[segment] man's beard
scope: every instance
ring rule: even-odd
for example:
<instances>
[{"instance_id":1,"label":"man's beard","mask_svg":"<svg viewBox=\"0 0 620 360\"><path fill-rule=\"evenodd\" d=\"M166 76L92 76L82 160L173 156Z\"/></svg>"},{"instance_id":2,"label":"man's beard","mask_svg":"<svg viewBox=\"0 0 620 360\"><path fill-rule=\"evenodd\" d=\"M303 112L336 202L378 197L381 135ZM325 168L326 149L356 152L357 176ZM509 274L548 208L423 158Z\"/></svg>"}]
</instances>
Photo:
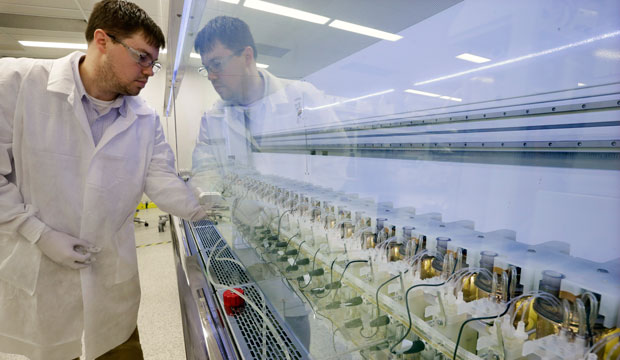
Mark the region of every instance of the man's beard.
<instances>
[{"instance_id":1,"label":"man's beard","mask_svg":"<svg viewBox=\"0 0 620 360\"><path fill-rule=\"evenodd\" d=\"M123 84L117 75L115 71L113 62L109 61L105 59L101 67L98 68L97 74L100 84L105 88L112 92L122 95L135 96L140 92L141 88L136 88L132 90L127 84Z\"/></svg>"}]
</instances>

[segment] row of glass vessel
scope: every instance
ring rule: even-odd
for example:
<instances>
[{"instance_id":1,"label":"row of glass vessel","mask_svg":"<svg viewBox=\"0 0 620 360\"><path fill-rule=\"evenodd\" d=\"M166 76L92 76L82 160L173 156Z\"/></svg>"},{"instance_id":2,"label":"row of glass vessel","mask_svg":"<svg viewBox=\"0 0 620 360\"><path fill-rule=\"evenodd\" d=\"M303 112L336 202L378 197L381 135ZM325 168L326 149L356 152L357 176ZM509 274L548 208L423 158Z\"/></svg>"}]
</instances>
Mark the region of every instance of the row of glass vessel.
<instances>
[{"instance_id":1,"label":"row of glass vessel","mask_svg":"<svg viewBox=\"0 0 620 360\"><path fill-rule=\"evenodd\" d=\"M517 242L513 232L506 230L483 233L475 231L472 221L444 223L438 213L417 214L414 207L395 208L391 205L297 181L273 176L264 176L252 170L236 169L225 175L223 194L241 201L254 201L262 204L263 210L254 224L238 223L238 229L265 261L275 264L285 278L297 280L291 282L300 296L307 300L315 313L335 324L347 343L346 347L367 358L380 359L402 358L525 359L618 359L620 355L618 316L620 286L616 268L567 255L562 244L549 243L533 246Z\"/></svg>"}]
</instances>

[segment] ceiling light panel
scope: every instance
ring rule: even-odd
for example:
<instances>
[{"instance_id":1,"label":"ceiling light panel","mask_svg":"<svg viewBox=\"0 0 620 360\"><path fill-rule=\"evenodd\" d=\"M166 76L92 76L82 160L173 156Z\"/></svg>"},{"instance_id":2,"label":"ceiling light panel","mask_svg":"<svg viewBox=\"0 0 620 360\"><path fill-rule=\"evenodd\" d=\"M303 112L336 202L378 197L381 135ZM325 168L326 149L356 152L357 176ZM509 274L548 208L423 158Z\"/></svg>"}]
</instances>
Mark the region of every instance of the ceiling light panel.
<instances>
[{"instance_id":1,"label":"ceiling light panel","mask_svg":"<svg viewBox=\"0 0 620 360\"><path fill-rule=\"evenodd\" d=\"M296 9L275 4L260 0L247 0L244 2L244 6L250 8L275 14L289 17L322 25L328 22L330 18Z\"/></svg>"},{"instance_id":2,"label":"ceiling light panel","mask_svg":"<svg viewBox=\"0 0 620 360\"><path fill-rule=\"evenodd\" d=\"M420 95L448 100L459 102L463 101L461 100L463 99L454 97L447 96L443 96L438 94L427 92L412 89L408 89L403 91L413 94Z\"/></svg>"},{"instance_id":3,"label":"ceiling light panel","mask_svg":"<svg viewBox=\"0 0 620 360\"><path fill-rule=\"evenodd\" d=\"M440 97L441 95L428 92L420 91L419 90L407 89L405 92L414 94L426 96L433 97Z\"/></svg>"},{"instance_id":4,"label":"ceiling light panel","mask_svg":"<svg viewBox=\"0 0 620 360\"><path fill-rule=\"evenodd\" d=\"M335 20L329 24L329 26L343 30L353 32L364 35L382 39L390 41L394 41L401 40L402 36L363 26L339 20Z\"/></svg>"},{"instance_id":5,"label":"ceiling light panel","mask_svg":"<svg viewBox=\"0 0 620 360\"><path fill-rule=\"evenodd\" d=\"M240 0L219 0L219 1L232 4L238 4Z\"/></svg>"},{"instance_id":6,"label":"ceiling light panel","mask_svg":"<svg viewBox=\"0 0 620 360\"><path fill-rule=\"evenodd\" d=\"M87 50L87 44L81 43L69 43L53 42L31 41L24 41L20 40L19 42L22 46L31 47L55 48L68 49L76 49Z\"/></svg>"},{"instance_id":7,"label":"ceiling light panel","mask_svg":"<svg viewBox=\"0 0 620 360\"><path fill-rule=\"evenodd\" d=\"M476 63L484 63L490 61L490 59L468 53L464 53L457 56L456 57L456 58Z\"/></svg>"}]
</instances>

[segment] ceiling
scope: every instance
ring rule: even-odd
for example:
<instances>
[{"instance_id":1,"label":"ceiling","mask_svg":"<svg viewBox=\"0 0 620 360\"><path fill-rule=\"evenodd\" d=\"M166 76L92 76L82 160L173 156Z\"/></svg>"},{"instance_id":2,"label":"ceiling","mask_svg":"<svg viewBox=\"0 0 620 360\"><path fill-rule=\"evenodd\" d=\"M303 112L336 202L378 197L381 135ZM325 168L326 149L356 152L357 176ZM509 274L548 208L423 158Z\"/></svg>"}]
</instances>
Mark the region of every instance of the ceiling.
<instances>
[{"instance_id":1,"label":"ceiling","mask_svg":"<svg viewBox=\"0 0 620 360\"><path fill-rule=\"evenodd\" d=\"M214 0L207 0L204 14L191 14L196 20L200 19L200 28L210 19L219 15L229 15L238 17L249 23L259 51L258 61L270 65L269 70L276 75L288 78L301 78L382 40L333 28L326 25L319 25L244 7L242 0L236 5ZM47 58L58 58L74 50L22 47L17 40L69 42L84 43L85 20L89 15L96 0L0 0L0 56ZM387 1L365 0L270 0L270 2L393 33L397 33L461 1L457 0L391 0ZM135 0L159 25L168 37L169 2L173 1L174 8L182 7L182 0ZM201 66L198 59L188 59L189 68ZM166 63L166 55L160 55L160 60ZM193 32L187 40L193 43Z\"/></svg>"},{"instance_id":2,"label":"ceiling","mask_svg":"<svg viewBox=\"0 0 620 360\"><path fill-rule=\"evenodd\" d=\"M326 25L320 25L253 9L243 6L244 0L237 5L215 0L208 0L205 11L202 16L200 29L209 20L220 15L227 15L240 18L248 23L258 48L258 62L268 64L270 72L280 77L300 79L382 40L375 38L333 28ZM269 0L269 2L344 21L393 33L398 33L425 19L450 7L462 0L388 0L384 1L368 0Z\"/></svg>"},{"instance_id":3,"label":"ceiling","mask_svg":"<svg viewBox=\"0 0 620 360\"><path fill-rule=\"evenodd\" d=\"M75 50L25 47L19 44L18 40L63 42L76 43L85 43L84 32L86 25L86 20L90 14L94 4L99 0L0 0L0 57L8 57L59 58ZM167 34L169 0L132 0L147 12L162 29L163 33Z\"/></svg>"}]
</instances>

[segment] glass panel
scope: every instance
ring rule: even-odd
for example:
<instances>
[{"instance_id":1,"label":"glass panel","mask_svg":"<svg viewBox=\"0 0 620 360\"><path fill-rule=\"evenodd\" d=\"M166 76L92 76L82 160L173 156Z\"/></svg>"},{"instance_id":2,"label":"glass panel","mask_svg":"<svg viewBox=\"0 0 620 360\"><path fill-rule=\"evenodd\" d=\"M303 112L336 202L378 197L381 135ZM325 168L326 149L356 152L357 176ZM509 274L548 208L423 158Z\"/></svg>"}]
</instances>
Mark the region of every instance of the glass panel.
<instances>
[{"instance_id":1,"label":"glass panel","mask_svg":"<svg viewBox=\"0 0 620 360\"><path fill-rule=\"evenodd\" d=\"M517 358L525 356L580 358L588 352L614 359L620 299L620 167L619 154L620 4L616 1L430 1L270 1L207 1L197 32L188 33L184 41L196 44L175 102L179 167L192 169L191 184L213 214L235 260L241 262L250 279L237 281L240 288L259 287L288 328L313 359L367 358L386 359L396 354L427 359L453 356L458 343L458 358ZM254 46L243 36L245 23L253 36ZM284 358L299 356L290 351L272 356Z\"/></svg>"}]
</instances>

